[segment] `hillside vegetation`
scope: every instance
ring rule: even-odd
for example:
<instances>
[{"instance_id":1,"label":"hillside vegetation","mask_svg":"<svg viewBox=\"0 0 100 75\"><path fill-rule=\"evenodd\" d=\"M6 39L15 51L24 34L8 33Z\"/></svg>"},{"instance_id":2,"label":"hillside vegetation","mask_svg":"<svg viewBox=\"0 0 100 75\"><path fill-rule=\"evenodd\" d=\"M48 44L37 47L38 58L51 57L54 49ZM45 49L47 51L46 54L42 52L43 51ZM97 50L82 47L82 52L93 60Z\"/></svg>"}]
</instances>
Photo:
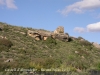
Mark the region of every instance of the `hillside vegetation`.
<instances>
[{"instance_id":1,"label":"hillside vegetation","mask_svg":"<svg viewBox=\"0 0 100 75\"><path fill-rule=\"evenodd\" d=\"M28 28L27 28L15 26L0 22L0 71L3 71L8 68L35 68L39 70L42 68L49 69L56 68L63 69L61 68L65 69L69 68L71 72L72 71L79 71L77 70L85 71L92 70L90 69L100 70L100 49L98 49L92 45L93 44L86 40L80 40L84 38L80 37L79 37L74 40L70 37L68 42L65 42L58 40L50 38L44 41L42 40L37 41L33 38L27 35L27 31L30 30L36 30L38 29ZM46 30L40 29L41 31L45 31L46 33Z\"/></svg>"}]
</instances>

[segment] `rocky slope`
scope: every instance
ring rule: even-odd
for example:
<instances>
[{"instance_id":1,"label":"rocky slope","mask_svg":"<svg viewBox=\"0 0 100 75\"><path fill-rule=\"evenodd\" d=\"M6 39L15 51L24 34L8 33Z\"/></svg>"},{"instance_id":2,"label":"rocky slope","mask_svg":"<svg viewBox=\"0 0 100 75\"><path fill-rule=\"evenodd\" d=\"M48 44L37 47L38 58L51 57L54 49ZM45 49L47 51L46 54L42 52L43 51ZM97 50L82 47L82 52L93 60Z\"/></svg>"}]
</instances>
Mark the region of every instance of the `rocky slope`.
<instances>
[{"instance_id":1,"label":"rocky slope","mask_svg":"<svg viewBox=\"0 0 100 75\"><path fill-rule=\"evenodd\" d=\"M71 37L70 34L66 33L64 33L64 29L60 27L62 29L59 29L59 26L54 32L46 31L48 30L38 29L28 28L20 27L9 25L5 23L0 22L0 62L0 71L4 71L7 68L35 68L40 70L42 68L48 69L57 68L62 69L62 68L67 70L69 67L70 71L87 71L92 69L99 70L100 70L100 48L96 46L88 41L81 37L75 38L76 37Z\"/></svg>"}]
</instances>

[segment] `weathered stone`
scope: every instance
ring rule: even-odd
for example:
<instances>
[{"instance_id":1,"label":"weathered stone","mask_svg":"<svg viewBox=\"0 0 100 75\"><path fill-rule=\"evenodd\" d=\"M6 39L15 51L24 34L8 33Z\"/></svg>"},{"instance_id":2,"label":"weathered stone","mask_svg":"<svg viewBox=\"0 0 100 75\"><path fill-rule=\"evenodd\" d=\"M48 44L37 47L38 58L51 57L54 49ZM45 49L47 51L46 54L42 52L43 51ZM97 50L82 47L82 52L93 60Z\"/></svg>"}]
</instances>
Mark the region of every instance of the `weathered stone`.
<instances>
[{"instance_id":1,"label":"weathered stone","mask_svg":"<svg viewBox=\"0 0 100 75\"><path fill-rule=\"evenodd\" d=\"M28 34L28 35L34 38L36 39L34 40L48 40L46 39L52 35L48 32L38 31L30 31L29 29Z\"/></svg>"},{"instance_id":2,"label":"weathered stone","mask_svg":"<svg viewBox=\"0 0 100 75\"><path fill-rule=\"evenodd\" d=\"M14 59L10 58L4 61L5 62L12 62L13 60Z\"/></svg>"},{"instance_id":3,"label":"weathered stone","mask_svg":"<svg viewBox=\"0 0 100 75\"><path fill-rule=\"evenodd\" d=\"M47 40L48 37L44 36L43 40Z\"/></svg>"},{"instance_id":4,"label":"weathered stone","mask_svg":"<svg viewBox=\"0 0 100 75\"><path fill-rule=\"evenodd\" d=\"M27 33L23 32L19 32L24 35Z\"/></svg>"},{"instance_id":5,"label":"weathered stone","mask_svg":"<svg viewBox=\"0 0 100 75\"><path fill-rule=\"evenodd\" d=\"M7 38L6 36L0 36L0 38L4 39L8 39Z\"/></svg>"},{"instance_id":6,"label":"weathered stone","mask_svg":"<svg viewBox=\"0 0 100 75\"><path fill-rule=\"evenodd\" d=\"M54 31L54 34L57 34L64 33L64 27L60 26Z\"/></svg>"},{"instance_id":7,"label":"weathered stone","mask_svg":"<svg viewBox=\"0 0 100 75\"><path fill-rule=\"evenodd\" d=\"M76 51L74 52L77 54L80 52Z\"/></svg>"},{"instance_id":8,"label":"weathered stone","mask_svg":"<svg viewBox=\"0 0 100 75\"><path fill-rule=\"evenodd\" d=\"M82 70L78 68L78 69L75 70L80 73L81 71L82 73Z\"/></svg>"},{"instance_id":9,"label":"weathered stone","mask_svg":"<svg viewBox=\"0 0 100 75\"><path fill-rule=\"evenodd\" d=\"M80 39L80 41L85 41L85 39Z\"/></svg>"},{"instance_id":10,"label":"weathered stone","mask_svg":"<svg viewBox=\"0 0 100 75\"><path fill-rule=\"evenodd\" d=\"M41 36L38 32L34 31L28 30L28 33L27 34L32 37L36 39L34 40L41 40Z\"/></svg>"},{"instance_id":11,"label":"weathered stone","mask_svg":"<svg viewBox=\"0 0 100 75\"><path fill-rule=\"evenodd\" d=\"M27 34L32 37L36 40L47 40L49 36L50 37L54 39L58 39L64 41L68 41L69 39L69 34L67 33L64 34L64 27L60 26L53 32L51 32L40 30L34 31L28 30Z\"/></svg>"},{"instance_id":12,"label":"weathered stone","mask_svg":"<svg viewBox=\"0 0 100 75\"><path fill-rule=\"evenodd\" d=\"M64 33L60 34L57 34L53 35L54 40L55 39L58 39L64 41L68 41L69 37L69 35L67 34L62 34Z\"/></svg>"},{"instance_id":13,"label":"weathered stone","mask_svg":"<svg viewBox=\"0 0 100 75\"><path fill-rule=\"evenodd\" d=\"M100 44L99 44L95 42L93 42L93 46L95 46L95 47L100 49Z\"/></svg>"},{"instance_id":14,"label":"weathered stone","mask_svg":"<svg viewBox=\"0 0 100 75\"><path fill-rule=\"evenodd\" d=\"M82 56L80 57L84 59L86 57Z\"/></svg>"},{"instance_id":15,"label":"weathered stone","mask_svg":"<svg viewBox=\"0 0 100 75\"><path fill-rule=\"evenodd\" d=\"M35 41L36 39L37 41L42 39L39 38L41 37L36 36L38 37L35 37Z\"/></svg>"},{"instance_id":16,"label":"weathered stone","mask_svg":"<svg viewBox=\"0 0 100 75\"><path fill-rule=\"evenodd\" d=\"M41 36L41 40L47 40L49 36L50 37L51 37L51 33L49 32L45 32L39 31L39 33Z\"/></svg>"}]
</instances>

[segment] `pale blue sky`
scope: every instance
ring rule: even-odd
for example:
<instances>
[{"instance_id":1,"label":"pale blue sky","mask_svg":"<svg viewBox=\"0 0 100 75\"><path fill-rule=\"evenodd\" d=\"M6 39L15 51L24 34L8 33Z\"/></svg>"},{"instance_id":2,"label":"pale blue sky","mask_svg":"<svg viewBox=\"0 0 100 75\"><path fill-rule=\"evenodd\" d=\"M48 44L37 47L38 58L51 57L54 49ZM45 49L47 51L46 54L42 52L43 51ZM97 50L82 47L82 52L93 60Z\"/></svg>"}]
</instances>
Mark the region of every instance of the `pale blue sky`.
<instances>
[{"instance_id":1,"label":"pale blue sky","mask_svg":"<svg viewBox=\"0 0 100 75\"><path fill-rule=\"evenodd\" d=\"M76 37L81 36L87 40L89 40L91 42L98 42L100 44L100 11L100 0L0 0L0 22L5 22L9 24L14 25L26 27L30 27L39 29L43 29L51 31L53 31L59 26L63 26L65 28L65 32L68 32L70 36L74 36Z\"/></svg>"}]
</instances>

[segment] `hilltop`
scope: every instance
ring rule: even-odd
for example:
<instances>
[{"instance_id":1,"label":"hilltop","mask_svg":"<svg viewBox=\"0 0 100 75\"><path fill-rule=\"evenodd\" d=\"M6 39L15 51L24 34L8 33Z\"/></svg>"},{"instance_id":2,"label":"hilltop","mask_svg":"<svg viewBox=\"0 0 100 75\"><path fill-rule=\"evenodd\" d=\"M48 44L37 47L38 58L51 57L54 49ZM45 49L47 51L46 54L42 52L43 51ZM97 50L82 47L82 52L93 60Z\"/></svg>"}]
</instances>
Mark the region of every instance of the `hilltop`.
<instances>
[{"instance_id":1,"label":"hilltop","mask_svg":"<svg viewBox=\"0 0 100 75\"><path fill-rule=\"evenodd\" d=\"M85 38L80 37L76 38L69 35L71 34L65 33L64 33L62 29L62 32L60 32L64 34L58 34L56 35L52 32L46 30L40 29L27 28L15 26L0 22L0 62L0 71L3 71L8 68L35 68L39 70L42 68L49 69L56 68L63 69L61 68L65 69L69 68L71 72L72 71L76 71L74 72L81 71L87 71L92 69L99 70L100 70L100 48L99 44L92 43L87 40L83 39ZM33 34L34 32L35 38L32 34L30 37L29 32ZM37 37L39 38L36 38Z\"/></svg>"}]
</instances>

